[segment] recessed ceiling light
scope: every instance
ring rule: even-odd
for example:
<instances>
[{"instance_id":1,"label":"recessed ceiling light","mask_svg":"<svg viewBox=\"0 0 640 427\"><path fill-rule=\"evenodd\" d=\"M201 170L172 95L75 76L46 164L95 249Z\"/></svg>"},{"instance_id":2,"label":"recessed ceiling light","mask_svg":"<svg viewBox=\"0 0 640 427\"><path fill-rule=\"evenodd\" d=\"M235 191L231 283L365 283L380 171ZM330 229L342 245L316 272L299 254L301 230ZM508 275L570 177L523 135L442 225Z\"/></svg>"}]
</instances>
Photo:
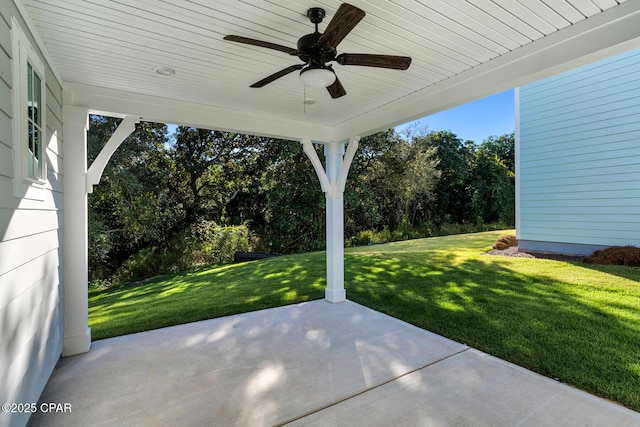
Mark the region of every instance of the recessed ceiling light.
<instances>
[{"instance_id":1,"label":"recessed ceiling light","mask_svg":"<svg viewBox=\"0 0 640 427\"><path fill-rule=\"evenodd\" d=\"M167 66L158 66L154 67L154 70L157 74L169 76L170 75L175 75L176 71L172 68Z\"/></svg>"}]
</instances>

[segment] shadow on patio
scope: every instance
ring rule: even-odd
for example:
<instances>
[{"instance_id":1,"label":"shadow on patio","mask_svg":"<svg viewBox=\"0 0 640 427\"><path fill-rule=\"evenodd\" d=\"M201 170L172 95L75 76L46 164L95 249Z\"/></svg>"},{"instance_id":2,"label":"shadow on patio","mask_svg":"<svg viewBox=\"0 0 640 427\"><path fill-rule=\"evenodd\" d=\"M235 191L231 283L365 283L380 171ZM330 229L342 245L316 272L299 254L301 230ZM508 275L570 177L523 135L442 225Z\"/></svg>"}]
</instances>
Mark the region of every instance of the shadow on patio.
<instances>
[{"instance_id":1,"label":"shadow on patio","mask_svg":"<svg viewBox=\"0 0 640 427\"><path fill-rule=\"evenodd\" d=\"M336 304L318 300L310 302L215 319L98 341L87 354L61 359L42 397L40 402L70 403L72 412L53 414L36 413L31 419L30 426L131 425L145 426L196 425L342 425L557 425L638 425L640 414L564 385L352 302Z\"/></svg>"}]
</instances>

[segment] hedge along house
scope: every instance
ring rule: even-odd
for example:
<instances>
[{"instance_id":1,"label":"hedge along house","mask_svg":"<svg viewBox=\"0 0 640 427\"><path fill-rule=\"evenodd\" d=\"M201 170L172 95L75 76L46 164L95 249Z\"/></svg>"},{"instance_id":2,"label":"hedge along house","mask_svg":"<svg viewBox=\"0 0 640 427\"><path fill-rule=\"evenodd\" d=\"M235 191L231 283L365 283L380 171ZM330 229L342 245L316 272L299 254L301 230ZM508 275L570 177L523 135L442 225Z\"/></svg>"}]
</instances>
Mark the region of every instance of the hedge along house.
<instances>
[{"instance_id":1,"label":"hedge along house","mask_svg":"<svg viewBox=\"0 0 640 427\"><path fill-rule=\"evenodd\" d=\"M404 3L352 1L367 14L339 45L338 51L409 56L413 59L408 71L333 65L348 95L333 100L327 90L304 87L295 72L258 89L249 85L300 61L283 52L222 39L231 34L293 47L300 36L314 32L305 12L319 3L311 1L264 2L260 0L203 2L139 0L130 2L70 0L3 0L0 4L0 354L0 402L36 402L59 357L89 351L91 341L87 313L87 193L99 182L103 165L139 119L270 136L301 141L317 173L327 201L327 300L334 302L344 301L342 196L351 159L362 136L530 82L640 46L640 2L607 0L530 0L524 5L513 1L425 2L408 1ZM96 113L125 118L89 171L86 162L87 114ZM28 414L0 414L1 425L19 425L27 422ZM338 1L322 0L328 19L319 26L321 33L340 5ZM312 143L325 145L326 171L312 148Z\"/></svg>"},{"instance_id":2,"label":"hedge along house","mask_svg":"<svg viewBox=\"0 0 640 427\"><path fill-rule=\"evenodd\" d=\"M640 245L640 78L640 50L633 50L580 67L521 87L518 91L519 129L517 143L518 157L518 181L517 230L520 249L589 255L595 250L611 246Z\"/></svg>"}]
</instances>

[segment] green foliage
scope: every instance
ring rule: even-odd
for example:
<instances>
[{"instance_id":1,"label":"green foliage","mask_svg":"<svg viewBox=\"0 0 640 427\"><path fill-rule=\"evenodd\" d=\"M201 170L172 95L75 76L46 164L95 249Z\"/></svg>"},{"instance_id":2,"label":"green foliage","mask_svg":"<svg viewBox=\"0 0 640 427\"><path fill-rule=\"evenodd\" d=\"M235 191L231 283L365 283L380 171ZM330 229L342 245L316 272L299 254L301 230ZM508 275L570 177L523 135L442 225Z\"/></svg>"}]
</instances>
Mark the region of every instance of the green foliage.
<instances>
[{"instance_id":1,"label":"green foliage","mask_svg":"<svg viewBox=\"0 0 640 427\"><path fill-rule=\"evenodd\" d=\"M438 160L436 168L441 173L434 190L434 197L432 209L432 218L439 224L450 222L461 223L468 219L467 213L469 197L468 189L472 178L472 166L475 146L472 141L463 141L450 131L435 131L413 139L413 144L427 149L435 150L435 156Z\"/></svg>"},{"instance_id":2,"label":"green foliage","mask_svg":"<svg viewBox=\"0 0 640 427\"><path fill-rule=\"evenodd\" d=\"M166 125L142 122L136 128L133 134L125 140L114 154L105 169L100 183L88 197L89 213L89 257L90 274L93 279L107 276L132 254L163 239L167 231L174 227L178 219L175 214L175 203L166 185L167 177L171 169L171 164L164 151L167 131ZM98 116L91 116L88 137L88 156L89 164L93 161L118 125L120 120Z\"/></svg>"},{"instance_id":3,"label":"green foliage","mask_svg":"<svg viewBox=\"0 0 640 427\"><path fill-rule=\"evenodd\" d=\"M140 250L126 259L118 269L114 276L113 283L117 283L141 280L147 278L153 277L165 273L168 266L177 266L178 255L173 251L163 250L156 247L147 247Z\"/></svg>"},{"instance_id":4,"label":"green foliage","mask_svg":"<svg viewBox=\"0 0 640 427\"><path fill-rule=\"evenodd\" d=\"M466 223L462 224L452 223L444 223L439 226L432 225L424 225L420 227L402 227L392 231L386 228L379 230L372 229L360 231L345 242L346 246L365 246L375 244L380 244L408 240L449 235L464 234L507 229L512 226L507 223Z\"/></svg>"},{"instance_id":5,"label":"green foliage","mask_svg":"<svg viewBox=\"0 0 640 427\"><path fill-rule=\"evenodd\" d=\"M122 143L109 162L100 183L89 196L90 218L89 236L90 246L90 279L107 279L115 274L117 279L146 277L171 268L183 269L188 266L199 265L197 261L187 262L178 256L193 227L212 220L223 225L243 225L244 221L228 222L227 207L253 181L257 181L255 170L257 153L249 147L263 142L255 138L226 132L219 132L179 127L172 140L168 138L166 125L141 122L133 134ZM119 119L91 116L89 139L89 161L96 157L119 123ZM231 259L226 248L215 249L195 246L191 252L194 257L218 262ZM213 244L228 244L224 239ZM199 241L192 238L188 242Z\"/></svg>"},{"instance_id":6,"label":"green foliage","mask_svg":"<svg viewBox=\"0 0 640 427\"><path fill-rule=\"evenodd\" d=\"M435 149L418 145L400 137L392 129L362 139L360 149L353 161L347 187L345 191L345 236L354 237L363 230L371 229L384 230L398 230L406 235L406 228L419 227L431 221L432 212L430 207L435 197L434 190L441 173L437 169L438 160L435 156Z\"/></svg>"},{"instance_id":7,"label":"green foliage","mask_svg":"<svg viewBox=\"0 0 640 427\"><path fill-rule=\"evenodd\" d=\"M177 202L181 208L182 229L203 218L214 219L219 222L225 217L227 205L241 192L246 189L253 177L253 166L256 161L256 153L248 148L257 138L230 132L220 132L181 126L176 129L175 140L168 153L175 166L175 171L170 180L171 188Z\"/></svg>"},{"instance_id":8,"label":"green foliage","mask_svg":"<svg viewBox=\"0 0 640 427\"><path fill-rule=\"evenodd\" d=\"M481 148L484 151L489 155L498 157L498 158L510 172L515 172L515 137L514 133L497 136L490 136L482 143Z\"/></svg>"},{"instance_id":9,"label":"green foliage","mask_svg":"<svg viewBox=\"0 0 640 427\"><path fill-rule=\"evenodd\" d=\"M227 226L219 227L213 222L200 220L187 229L174 235L165 247L154 246L144 248L129 257L120 267L115 275L115 282L118 283L139 280L160 275L190 270L206 266L231 262L236 252L250 250L248 239L248 230L246 226Z\"/></svg>"},{"instance_id":10,"label":"green foliage","mask_svg":"<svg viewBox=\"0 0 640 427\"><path fill-rule=\"evenodd\" d=\"M514 224L497 222L493 223L473 223L469 222L464 224L448 223L442 224L438 229L435 235L438 236L443 236L464 234L498 230L502 230L510 228Z\"/></svg>"},{"instance_id":11,"label":"green foliage","mask_svg":"<svg viewBox=\"0 0 640 427\"><path fill-rule=\"evenodd\" d=\"M249 231L246 225L234 226L218 226L212 221L208 221L200 220L194 224L187 230L185 238L183 239L184 247L180 260L180 264L187 267L183 270L215 264L228 263L232 262L236 252L245 251L249 251Z\"/></svg>"},{"instance_id":12,"label":"green foliage","mask_svg":"<svg viewBox=\"0 0 640 427\"><path fill-rule=\"evenodd\" d=\"M346 246L364 246L374 244L378 244L420 238L424 237L428 234L416 229L402 228L391 231L387 228L380 230L365 230L360 232L355 236L354 236L346 242Z\"/></svg>"},{"instance_id":13,"label":"green foliage","mask_svg":"<svg viewBox=\"0 0 640 427\"><path fill-rule=\"evenodd\" d=\"M514 225L515 219L515 176L497 155L492 153L481 146L477 153L472 175L473 179L470 188L472 192L470 210L476 222L502 222Z\"/></svg>"},{"instance_id":14,"label":"green foliage","mask_svg":"<svg viewBox=\"0 0 640 427\"><path fill-rule=\"evenodd\" d=\"M232 257L229 247L240 248L252 241L252 251L292 253L324 249L325 242L325 199L314 170L298 142L179 126L174 135L168 136L166 125L142 122L113 155L104 172L101 182L89 196L90 279L108 281L115 274L118 280L130 280L211 263L228 262ZM401 136L391 129L362 138L352 164L344 195L346 245L401 240L439 234L448 229L473 230L493 222L514 223L513 134L489 138L479 146L444 131ZM91 116L89 139L89 162L93 160L117 127L119 119ZM244 227L246 234L240 239L228 237L221 231L224 226ZM316 145L318 156L323 159L322 146Z\"/></svg>"},{"instance_id":15,"label":"green foliage","mask_svg":"<svg viewBox=\"0 0 640 427\"><path fill-rule=\"evenodd\" d=\"M264 194L265 209L264 214L264 227L261 231L265 243L262 249L270 252L287 253L309 251L324 248L325 200L316 175L311 164L304 153L299 143L288 143L286 148L276 162L269 167L262 177L261 190Z\"/></svg>"}]
</instances>

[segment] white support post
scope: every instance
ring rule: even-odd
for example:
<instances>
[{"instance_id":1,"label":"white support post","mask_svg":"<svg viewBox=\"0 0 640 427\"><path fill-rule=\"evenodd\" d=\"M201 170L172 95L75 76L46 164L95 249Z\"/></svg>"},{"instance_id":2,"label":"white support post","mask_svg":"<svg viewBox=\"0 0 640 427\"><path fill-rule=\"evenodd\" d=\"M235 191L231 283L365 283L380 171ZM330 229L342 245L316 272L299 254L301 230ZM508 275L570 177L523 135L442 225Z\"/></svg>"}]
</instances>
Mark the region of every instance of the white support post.
<instances>
[{"instance_id":1,"label":"white support post","mask_svg":"<svg viewBox=\"0 0 640 427\"><path fill-rule=\"evenodd\" d=\"M63 234L64 239L63 248L64 259L63 264L64 272L63 276L64 336L62 355L68 356L89 351L91 340L91 334L88 325L88 238L87 193L86 189L88 110L82 107L64 106L63 111L64 122L63 127L63 135L65 158L64 191L63 200L64 204L63 219L64 223Z\"/></svg>"},{"instance_id":2,"label":"white support post","mask_svg":"<svg viewBox=\"0 0 640 427\"><path fill-rule=\"evenodd\" d=\"M343 164L344 142L327 144L324 148L326 161L326 174L333 190L325 193L326 199L326 242L327 286L325 290L325 298L333 303L346 301L346 292L344 288L344 213L343 192L334 186L338 181Z\"/></svg>"},{"instance_id":3,"label":"white support post","mask_svg":"<svg viewBox=\"0 0 640 427\"><path fill-rule=\"evenodd\" d=\"M64 341L62 355L68 356L89 351L91 340L90 329L88 325L88 213L87 194L92 192L93 186L99 183L102 173L108 161L119 146L135 129L135 124L139 122L139 117L126 116L87 171L87 149L88 109L81 107L65 106L63 112L64 117L63 132L65 152L64 200L64 248Z\"/></svg>"},{"instance_id":4,"label":"white support post","mask_svg":"<svg viewBox=\"0 0 640 427\"><path fill-rule=\"evenodd\" d=\"M349 169L358 146L359 137L355 137L350 140L345 156L345 142L336 142L325 144L326 172L323 168L310 140L303 140L302 144L305 152L311 161L317 174L326 198L326 253L327 287L325 291L325 298L332 303L342 302L346 301L346 292L344 286L344 209L343 194Z\"/></svg>"}]
</instances>

